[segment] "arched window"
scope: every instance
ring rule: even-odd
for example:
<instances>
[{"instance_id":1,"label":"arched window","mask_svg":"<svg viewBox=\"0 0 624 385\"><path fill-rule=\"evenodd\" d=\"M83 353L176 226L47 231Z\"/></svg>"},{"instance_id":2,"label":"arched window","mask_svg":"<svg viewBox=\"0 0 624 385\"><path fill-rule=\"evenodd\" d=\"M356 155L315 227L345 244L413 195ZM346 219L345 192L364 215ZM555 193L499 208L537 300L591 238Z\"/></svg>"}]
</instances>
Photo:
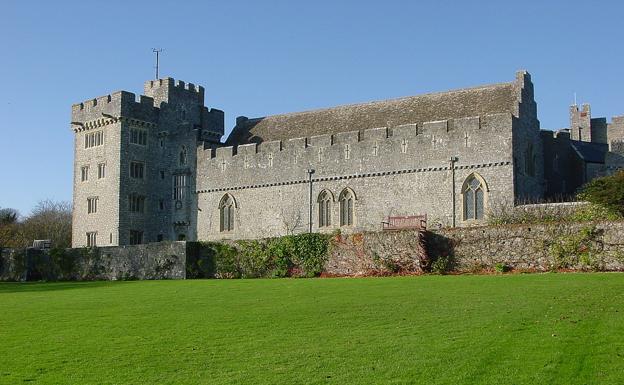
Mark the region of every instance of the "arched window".
<instances>
[{"instance_id":1,"label":"arched window","mask_svg":"<svg viewBox=\"0 0 624 385\"><path fill-rule=\"evenodd\" d=\"M179 156L179 162L180 166L183 166L187 164L187 151L185 146L182 146Z\"/></svg>"},{"instance_id":2,"label":"arched window","mask_svg":"<svg viewBox=\"0 0 624 385\"><path fill-rule=\"evenodd\" d=\"M341 193L339 197L340 215L340 226L349 226L353 225L353 221L354 215L353 216L354 207L355 195L351 189L345 188Z\"/></svg>"},{"instance_id":3,"label":"arched window","mask_svg":"<svg viewBox=\"0 0 624 385\"><path fill-rule=\"evenodd\" d=\"M220 232L228 232L234 230L234 210L236 206L234 199L231 195L227 194L222 197L222 198L219 204L220 218Z\"/></svg>"},{"instance_id":4,"label":"arched window","mask_svg":"<svg viewBox=\"0 0 624 385\"><path fill-rule=\"evenodd\" d=\"M331 206L333 198L330 192L324 189L318 196L319 217L318 222L320 227L326 227L331 226Z\"/></svg>"},{"instance_id":5,"label":"arched window","mask_svg":"<svg viewBox=\"0 0 624 385\"><path fill-rule=\"evenodd\" d=\"M475 174L472 174L466 179L462 188L464 220L482 220L484 217L484 209L485 193L487 189L485 182L481 177Z\"/></svg>"}]
</instances>

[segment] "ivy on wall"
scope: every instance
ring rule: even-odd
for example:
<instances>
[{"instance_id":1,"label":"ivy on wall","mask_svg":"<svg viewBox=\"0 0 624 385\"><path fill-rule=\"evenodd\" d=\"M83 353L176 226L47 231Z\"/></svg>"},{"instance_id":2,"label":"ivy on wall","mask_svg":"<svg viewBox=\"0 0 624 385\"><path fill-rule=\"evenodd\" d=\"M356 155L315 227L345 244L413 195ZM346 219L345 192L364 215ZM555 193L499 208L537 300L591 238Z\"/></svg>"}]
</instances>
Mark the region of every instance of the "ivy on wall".
<instances>
[{"instance_id":1,"label":"ivy on wall","mask_svg":"<svg viewBox=\"0 0 624 385\"><path fill-rule=\"evenodd\" d=\"M187 278L250 278L273 277L312 277L320 275L328 258L330 249L330 236L322 234L301 234L275 238L256 240L242 240L231 243L209 242L199 242L191 244L187 257Z\"/></svg>"}]
</instances>

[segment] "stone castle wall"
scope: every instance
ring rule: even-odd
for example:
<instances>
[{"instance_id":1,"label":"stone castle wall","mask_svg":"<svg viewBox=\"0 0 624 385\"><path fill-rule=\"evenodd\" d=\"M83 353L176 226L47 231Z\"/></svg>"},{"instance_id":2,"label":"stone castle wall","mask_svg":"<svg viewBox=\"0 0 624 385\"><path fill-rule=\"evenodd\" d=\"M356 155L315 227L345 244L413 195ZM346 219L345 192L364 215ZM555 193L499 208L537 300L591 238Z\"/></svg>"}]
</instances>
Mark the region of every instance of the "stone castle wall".
<instances>
[{"instance_id":1,"label":"stone castle wall","mask_svg":"<svg viewBox=\"0 0 624 385\"><path fill-rule=\"evenodd\" d=\"M569 263L565 268L572 270L593 270L624 271L624 222L599 222L597 223L573 223L531 224L462 228L440 230L429 234L427 240L429 257L452 256L456 264L456 269L461 272L478 271L482 269L492 269L499 263L517 270L540 271L548 271Z\"/></svg>"},{"instance_id":2,"label":"stone castle wall","mask_svg":"<svg viewBox=\"0 0 624 385\"><path fill-rule=\"evenodd\" d=\"M119 280L142 279L184 279L186 275L186 242L163 242L142 245L111 247L104 247L89 249L77 249L57 250L48 252L32 249L22 249L18 250L4 249L0 251L0 281L62 280Z\"/></svg>"},{"instance_id":3,"label":"stone castle wall","mask_svg":"<svg viewBox=\"0 0 624 385\"><path fill-rule=\"evenodd\" d=\"M456 223L462 223L462 184L470 174L477 173L487 182L486 200L513 201L512 126L514 119L510 113L483 116L402 126L393 128L381 128L312 137L212 149L199 149L198 162L198 239L206 240L227 238L238 239L270 237L307 231L308 225L309 195L308 169L314 169L312 188L313 206L313 231L330 232L339 227L338 196L347 187L356 195L354 227L342 229L348 232L381 230L382 221L389 216L427 214L431 223L452 224L453 173L450 167L450 157L458 157L455 167L455 183ZM235 231L223 234L219 228L219 203L225 194L230 194L236 202L236 218ZM332 225L326 228L318 228L318 207L316 200L322 190L328 190L333 197L332 208Z\"/></svg>"},{"instance_id":4,"label":"stone castle wall","mask_svg":"<svg viewBox=\"0 0 624 385\"><path fill-rule=\"evenodd\" d=\"M428 271L436 259L450 257L454 264L454 273L493 271L498 264L517 271L547 271L561 269L573 271L624 271L624 222L615 222L529 224L446 229L424 232L415 230L381 231L333 235L323 271L324 275L350 276L422 273ZM69 249L62 253L43 253L37 250L0 250L0 281L49 280L110 280L133 279L185 279L187 272L187 256L190 263L196 250L193 243L181 242L163 242L144 245L85 249Z\"/></svg>"}]
</instances>

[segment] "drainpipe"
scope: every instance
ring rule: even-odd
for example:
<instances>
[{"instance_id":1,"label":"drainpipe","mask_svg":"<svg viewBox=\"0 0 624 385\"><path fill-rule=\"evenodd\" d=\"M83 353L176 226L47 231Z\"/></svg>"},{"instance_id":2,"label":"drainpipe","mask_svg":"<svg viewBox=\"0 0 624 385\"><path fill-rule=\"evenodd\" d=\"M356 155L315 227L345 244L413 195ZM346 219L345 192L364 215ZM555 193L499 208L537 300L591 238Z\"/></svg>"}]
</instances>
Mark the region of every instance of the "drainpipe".
<instances>
[{"instance_id":1,"label":"drainpipe","mask_svg":"<svg viewBox=\"0 0 624 385\"><path fill-rule=\"evenodd\" d=\"M456 191L455 180L455 164L459 159L459 158L455 156L451 156L453 157L450 157L450 163L452 183L451 200L452 198L452 227L456 227L456 194L455 189Z\"/></svg>"},{"instance_id":2,"label":"drainpipe","mask_svg":"<svg viewBox=\"0 0 624 385\"><path fill-rule=\"evenodd\" d=\"M309 178L308 177L309 191L309 233L312 233L312 225L313 205L313 192L312 187L313 189L312 180L312 176L316 170L312 169L308 169L307 171Z\"/></svg>"}]
</instances>

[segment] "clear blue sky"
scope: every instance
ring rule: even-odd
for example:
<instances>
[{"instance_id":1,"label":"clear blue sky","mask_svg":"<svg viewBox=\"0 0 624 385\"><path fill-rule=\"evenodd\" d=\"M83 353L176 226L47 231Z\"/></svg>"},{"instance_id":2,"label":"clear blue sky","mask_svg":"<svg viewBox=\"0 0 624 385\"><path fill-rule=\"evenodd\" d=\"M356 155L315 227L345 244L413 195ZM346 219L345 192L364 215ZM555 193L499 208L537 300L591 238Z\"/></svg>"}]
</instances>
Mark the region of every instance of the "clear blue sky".
<instances>
[{"instance_id":1,"label":"clear blue sky","mask_svg":"<svg viewBox=\"0 0 624 385\"><path fill-rule=\"evenodd\" d=\"M517 69L528 69L533 76L542 128L554 129L568 126L568 108L576 91L579 102L591 102L594 116L624 115L623 1L463 1L232 1L50 1L4 0L0 12L0 69L3 77L0 92L0 207L15 207L26 215L39 199L71 200L72 184L73 134L69 127L71 104L122 89L140 94L143 82L153 77L152 47L164 47L161 75L201 84L206 87L206 105L224 110L228 132L237 115L258 116L416 94L511 80Z\"/></svg>"}]
</instances>

